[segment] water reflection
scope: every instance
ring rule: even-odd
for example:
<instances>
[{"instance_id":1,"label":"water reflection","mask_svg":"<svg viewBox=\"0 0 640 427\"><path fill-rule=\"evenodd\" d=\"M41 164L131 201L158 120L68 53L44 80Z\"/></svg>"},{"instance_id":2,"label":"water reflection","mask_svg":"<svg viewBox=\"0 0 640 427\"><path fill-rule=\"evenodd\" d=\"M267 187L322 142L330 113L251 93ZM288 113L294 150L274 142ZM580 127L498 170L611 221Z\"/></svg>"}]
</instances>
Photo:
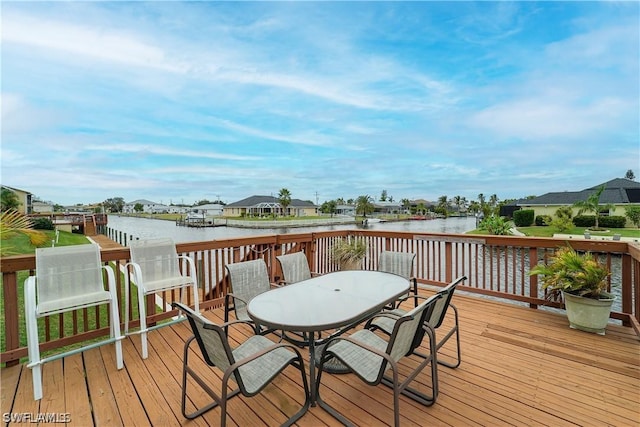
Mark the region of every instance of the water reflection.
<instances>
[{"instance_id":1,"label":"water reflection","mask_svg":"<svg viewBox=\"0 0 640 427\"><path fill-rule=\"evenodd\" d=\"M178 226L172 221L109 215L108 220L108 227L136 238L142 238L171 237L176 243L180 243L260 235L305 233L319 231L347 230L356 228L356 224L346 225L335 225L316 227L300 227L290 228L286 227L262 229L250 229L230 227L207 227L201 228ZM368 230L404 231L417 233L424 232L463 233L475 229L475 218L453 218L418 221L384 222L369 224Z\"/></svg>"}]
</instances>

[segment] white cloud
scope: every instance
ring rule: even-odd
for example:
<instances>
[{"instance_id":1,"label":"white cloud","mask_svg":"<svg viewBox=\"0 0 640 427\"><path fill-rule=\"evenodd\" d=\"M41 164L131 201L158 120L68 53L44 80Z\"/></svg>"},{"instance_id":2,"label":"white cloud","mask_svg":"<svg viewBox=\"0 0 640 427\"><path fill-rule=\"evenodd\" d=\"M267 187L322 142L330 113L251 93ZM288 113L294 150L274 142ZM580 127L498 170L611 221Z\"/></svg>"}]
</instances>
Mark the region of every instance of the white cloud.
<instances>
[{"instance_id":1,"label":"white cloud","mask_svg":"<svg viewBox=\"0 0 640 427\"><path fill-rule=\"evenodd\" d=\"M88 151L101 152L107 152L113 154L138 154L175 157L203 159L229 160L256 161L262 160L260 156L242 155L237 155L217 152L209 150L201 150L199 151L182 148L176 148L166 147L155 144L101 144L99 145L88 145L82 148Z\"/></svg>"},{"instance_id":2,"label":"white cloud","mask_svg":"<svg viewBox=\"0 0 640 427\"><path fill-rule=\"evenodd\" d=\"M64 55L66 59L77 61L77 56L90 57L97 60L117 63L124 66L146 67L173 72L185 72L185 67L170 60L162 49L138 39L133 35L111 29L52 21L33 16L28 16L18 13L11 13L3 18L2 43L14 43L32 48L38 48L51 52Z\"/></svg>"},{"instance_id":3,"label":"white cloud","mask_svg":"<svg viewBox=\"0 0 640 427\"><path fill-rule=\"evenodd\" d=\"M497 84L492 82L481 90L490 95L491 104L470 114L467 123L473 128L487 131L496 136L508 138L512 137L531 140L562 138L576 140L602 134L617 135L619 130L627 127L638 120L637 110L639 106L638 55L633 59L629 58L628 52L639 51L638 27L623 24L603 26L549 44L542 52L530 56L519 74Z\"/></svg>"},{"instance_id":4,"label":"white cloud","mask_svg":"<svg viewBox=\"0 0 640 427\"><path fill-rule=\"evenodd\" d=\"M3 92L0 96L2 131L3 135L15 134L38 131L45 129L60 122L64 115L63 113L52 109L38 107L33 105L20 94Z\"/></svg>"},{"instance_id":5,"label":"white cloud","mask_svg":"<svg viewBox=\"0 0 640 427\"><path fill-rule=\"evenodd\" d=\"M325 136L317 134L297 134L291 135L291 133L277 133L247 126L229 120L214 118L210 118L210 122L215 124L218 126L246 135L262 139L286 142L296 144L315 146L330 146L335 144L330 139Z\"/></svg>"},{"instance_id":6,"label":"white cloud","mask_svg":"<svg viewBox=\"0 0 640 427\"><path fill-rule=\"evenodd\" d=\"M469 124L474 127L489 131L493 134L503 137L517 137L527 140L554 138L562 137L574 139L591 135L595 132L611 128L617 121L620 114L625 114L630 106L620 99L599 99L597 103L586 105L572 104L556 99L543 97L537 98L522 99L501 103L482 110L470 117Z\"/></svg>"},{"instance_id":7,"label":"white cloud","mask_svg":"<svg viewBox=\"0 0 640 427\"><path fill-rule=\"evenodd\" d=\"M99 24L84 25L10 12L3 19L2 42L7 45L15 44L37 49L66 63L79 65L88 61L97 61L103 65L97 72L106 72L109 65L127 68L122 79L132 79L131 74L136 70L154 70L178 75L182 78L201 79L208 84L229 82L242 85L253 85L290 90L294 93L315 97L332 103L364 109L396 111L416 111L437 108L440 103L451 103L450 90L446 84L400 65L386 58L351 49L334 66L325 64L313 74L308 67L300 71L282 72L274 70L287 69L286 63L276 58L270 63L265 63L263 55L233 39L219 40L213 54L210 43L190 43L187 55L169 46L178 46L187 41L176 36L167 47L145 40L154 38L131 31L116 30ZM132 80L136 85L162 91L161 86L174 85L161 76L143 75ZM404 99L399 102L397 92L385 93L384 86L391 83L405 87ZM233 51L238 46L244 47L245 51ZM343 62L353 65L345 70Z\"/></svg>"}]
</instances>

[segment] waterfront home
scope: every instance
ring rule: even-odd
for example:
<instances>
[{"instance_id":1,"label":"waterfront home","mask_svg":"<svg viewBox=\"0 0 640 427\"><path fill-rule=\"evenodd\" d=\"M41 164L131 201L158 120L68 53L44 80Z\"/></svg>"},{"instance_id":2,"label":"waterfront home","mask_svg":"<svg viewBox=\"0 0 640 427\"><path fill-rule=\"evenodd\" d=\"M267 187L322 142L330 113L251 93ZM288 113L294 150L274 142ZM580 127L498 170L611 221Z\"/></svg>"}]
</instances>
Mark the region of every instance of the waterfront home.
<instances>
[{"instance_id":1,"label":"waterfront home","mask_svg":"<svg viewBox=\"0 0 640 427\"><path fill-rule=\"evenodd\" d=\"M614 208L609 211L600 213L606 216L610 215L625 216L625 207L633 205L640 206L640 183L626 178L615 178L607 182L578 191L550 192L534 198L518 200L511 205L518 209L531 209L535 211L534 216L545 215L554 216L558 208L564 206L568 206L572 208L574 217L580 209L572 205L577 202L587 200L587 198L601 187L605 187L600 199L600 204L612 204ZM627 219L626 227L631 227L634 225ZM594 213L585 213L585 215L591 215Z\"/></svg>"},{"instance_id":2,"label":"waterfront home","mask_svg":"<svg viewBox=\"0 0 640 427\"><path fill-rule=\"evenodd\" d=\"M314 216L318 214L317 206L311 202L298 199L291 199L290 204L284 209L281 205L277 197L256 195L228 204L224 206L224 217L255 216L259 217L275 215L294 216L298 217L303 216Z\"/></svg>"},{"instance_id":3,"label":"waterfront home","mask_svg":"<svg viewBox=\"0 0 640 427\"><path fill-rule=\"evenodd\" d=\"M14 193L17 197L19 204L17 211L24 214L29 214L33 213L33 196L30 192L12 187L3 185L0 187L4 190L8 190Z\"/></svg>"},{"instance_id":4,"label":"waterfront home","mask_svg":"<svg viewBox=\"0 0 640 427\"><path fill-rule=\"evenodd\" d=\"M158 203L144 199L139 199L129 202L125 203L123 206L122 212L126 214L130 214L137 213L135 207L138 205L142 206L142 213L156 214L161 213L170 213L170 207L161 203Z\"/></svg>"}]
</instances>

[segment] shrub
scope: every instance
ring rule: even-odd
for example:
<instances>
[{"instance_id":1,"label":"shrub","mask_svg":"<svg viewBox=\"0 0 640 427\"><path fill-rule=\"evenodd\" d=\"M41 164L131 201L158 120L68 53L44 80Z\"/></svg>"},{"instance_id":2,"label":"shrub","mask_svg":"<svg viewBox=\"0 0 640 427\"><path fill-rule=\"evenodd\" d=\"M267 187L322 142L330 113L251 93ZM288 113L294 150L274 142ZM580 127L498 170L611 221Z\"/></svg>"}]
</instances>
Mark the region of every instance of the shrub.
<instances>
[{"instance_id":1,"label":"shrub","mask_svg":"<svg viewBox=\"0 0 640 427\"><path fill-rule=\"evenodd\" d=\"M599 227L604 228L625 228L626 218L622 216L600 216L599 221ZM595 226L595 216L591 215L585 215L583 216L578 216L574 217L573 222L577 227L591 227Z\"/></svg>"},{"instance_id":2,"label":"shrub","mask_svg":"<svg viewBox=\"0 0 640 427\"><path fill-rule=\"evenodd\" d=\"M549 215L539 215L535 217L535 225L538 226L546 226L550 224L553 218Z\"/></svg>"},{"instance_id":3,"label":"shrub","mask_svg":"<svg viewBox=\"0 0 640 427\"><path fill-rule=\"evenodd\" d=\"M578 227L591 227L595 226L595 216L593 215L579 215L575 217L574 216L573 221L574 225Z\"/></svg>"},{"instance_id":4,"label":"shrub","mask_svg":"<svg viewBox=\"0 0 640 427\"><path fill-rule=\"evenodd\" d=\"M572 211L571 207L564 206L557 209L555 213L555 217L547 224L557 229L560 233L565 232L573 228L572 215Z\"/></svg>"},{"instance_id":5,"label":"shrub","mask_svg":"<svg viewBox=\"0 0 640 427\"><path fill-rule=\"evenodd\" d=\"M511 229L512 225L505 217L490 216L481 221L479 228L480 230L485 231L492 235L512 235Z\"/></svg>"},{"instance_id":6,"label":"shrub","mask_svg":"<svg viewBox=\"0 0 640 427\"><path fill-rule=\"evenodd\" d=\"M599 226L607 228L624 228L626 223L626 218L623 216L602 216L599 220Z\"/></svg>"},{"instance_id":7,"label":"shrub","mask_svg":"<svg viewBox=\"0 0 640 427\"><path fill-rule=\"evenodd\" d=\"M514 222L517 227L528 227L534 223L534 218L535 212L532 210L526 209L528 210L519 210L513 212L513 218Z\"/></svg>"},{"instance_id":8,"label":"shrub","mask_svg":"<svg viewBox=\"0 0 640 427\"><path fill-rule=\"evenodd\" d=\"M41 217L37 217L32 220L33 226L34 229L43 230L54 230L55 228L53 223L50 218Z\"/></svg>"},{"instance_id":9,"label":"shrub","mask_svg":"<svg viewBox=\"0 0 640 427\"><path fill-rule=\"evenodd\" d=\"M627 206L629 207L625 207L626 215L626 216L636 227L640 227L640 206Z\"/></svg>"}]
</instances>

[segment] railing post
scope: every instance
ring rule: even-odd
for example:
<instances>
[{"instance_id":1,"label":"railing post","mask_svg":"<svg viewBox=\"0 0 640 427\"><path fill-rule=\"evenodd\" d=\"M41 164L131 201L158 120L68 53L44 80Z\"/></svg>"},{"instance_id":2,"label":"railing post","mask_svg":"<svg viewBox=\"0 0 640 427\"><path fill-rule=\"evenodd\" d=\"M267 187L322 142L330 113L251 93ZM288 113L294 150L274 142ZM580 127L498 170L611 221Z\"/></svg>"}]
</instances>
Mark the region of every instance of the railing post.
<instances>
[{"instance_id":1,"label":"railing post","mask_svg":"<svg viewBox=\"0 0 640 427\"><path fill-rule=\"evenodd\" d=\"M538 274L533 276L529 276L529 296L533 298L538 298ZM529 248L529 265L527 271L529 271L532 266L536 265L538 261L538 257L537 248ZM537 309L539 305L530 303L528 307Z\"/></svg>"},{"instance_id":2,"label":"railing post","mask_svg":"<svg viewBox=\"0 0 640 427\"><path fill-rule=\"evenodd\" d=\"M445 283L449 283L453 281L453 243L449 241L445 241Z\"/></svg>"},{"instance_id":3,"label":"railing post","mask_svg":"<svg viewBox=\"0 0 640 427\"><path fill-rule=\"evenodd\" d=\"M633 300L633 287L631 282L632 280L632 257L628 254L622 254L622 262L621 283L622 287L621 296L622 299L621 304L622 313L634 313L632 304ZM631 326L631 322L627 319L623 319L623 326ZM635 315L637 320L640 316L640 314L636 312ZM628 284L628 287L623 285ZM635 298L638 298L637 294Z\"/></svg>"},{"instance_id":4,"label":"railing post","mask_svg":"<svg viewBox=\"0 0 640 427\"><path fill-rule=\"evenodd\" d=\"M19 348L19 323L17 285L17 272L3 273L3 289L4 307L5 329L5 352ZM5 362L7 367L19 364L19 360L13 360Z\"/></svg>"}]
</instances>

